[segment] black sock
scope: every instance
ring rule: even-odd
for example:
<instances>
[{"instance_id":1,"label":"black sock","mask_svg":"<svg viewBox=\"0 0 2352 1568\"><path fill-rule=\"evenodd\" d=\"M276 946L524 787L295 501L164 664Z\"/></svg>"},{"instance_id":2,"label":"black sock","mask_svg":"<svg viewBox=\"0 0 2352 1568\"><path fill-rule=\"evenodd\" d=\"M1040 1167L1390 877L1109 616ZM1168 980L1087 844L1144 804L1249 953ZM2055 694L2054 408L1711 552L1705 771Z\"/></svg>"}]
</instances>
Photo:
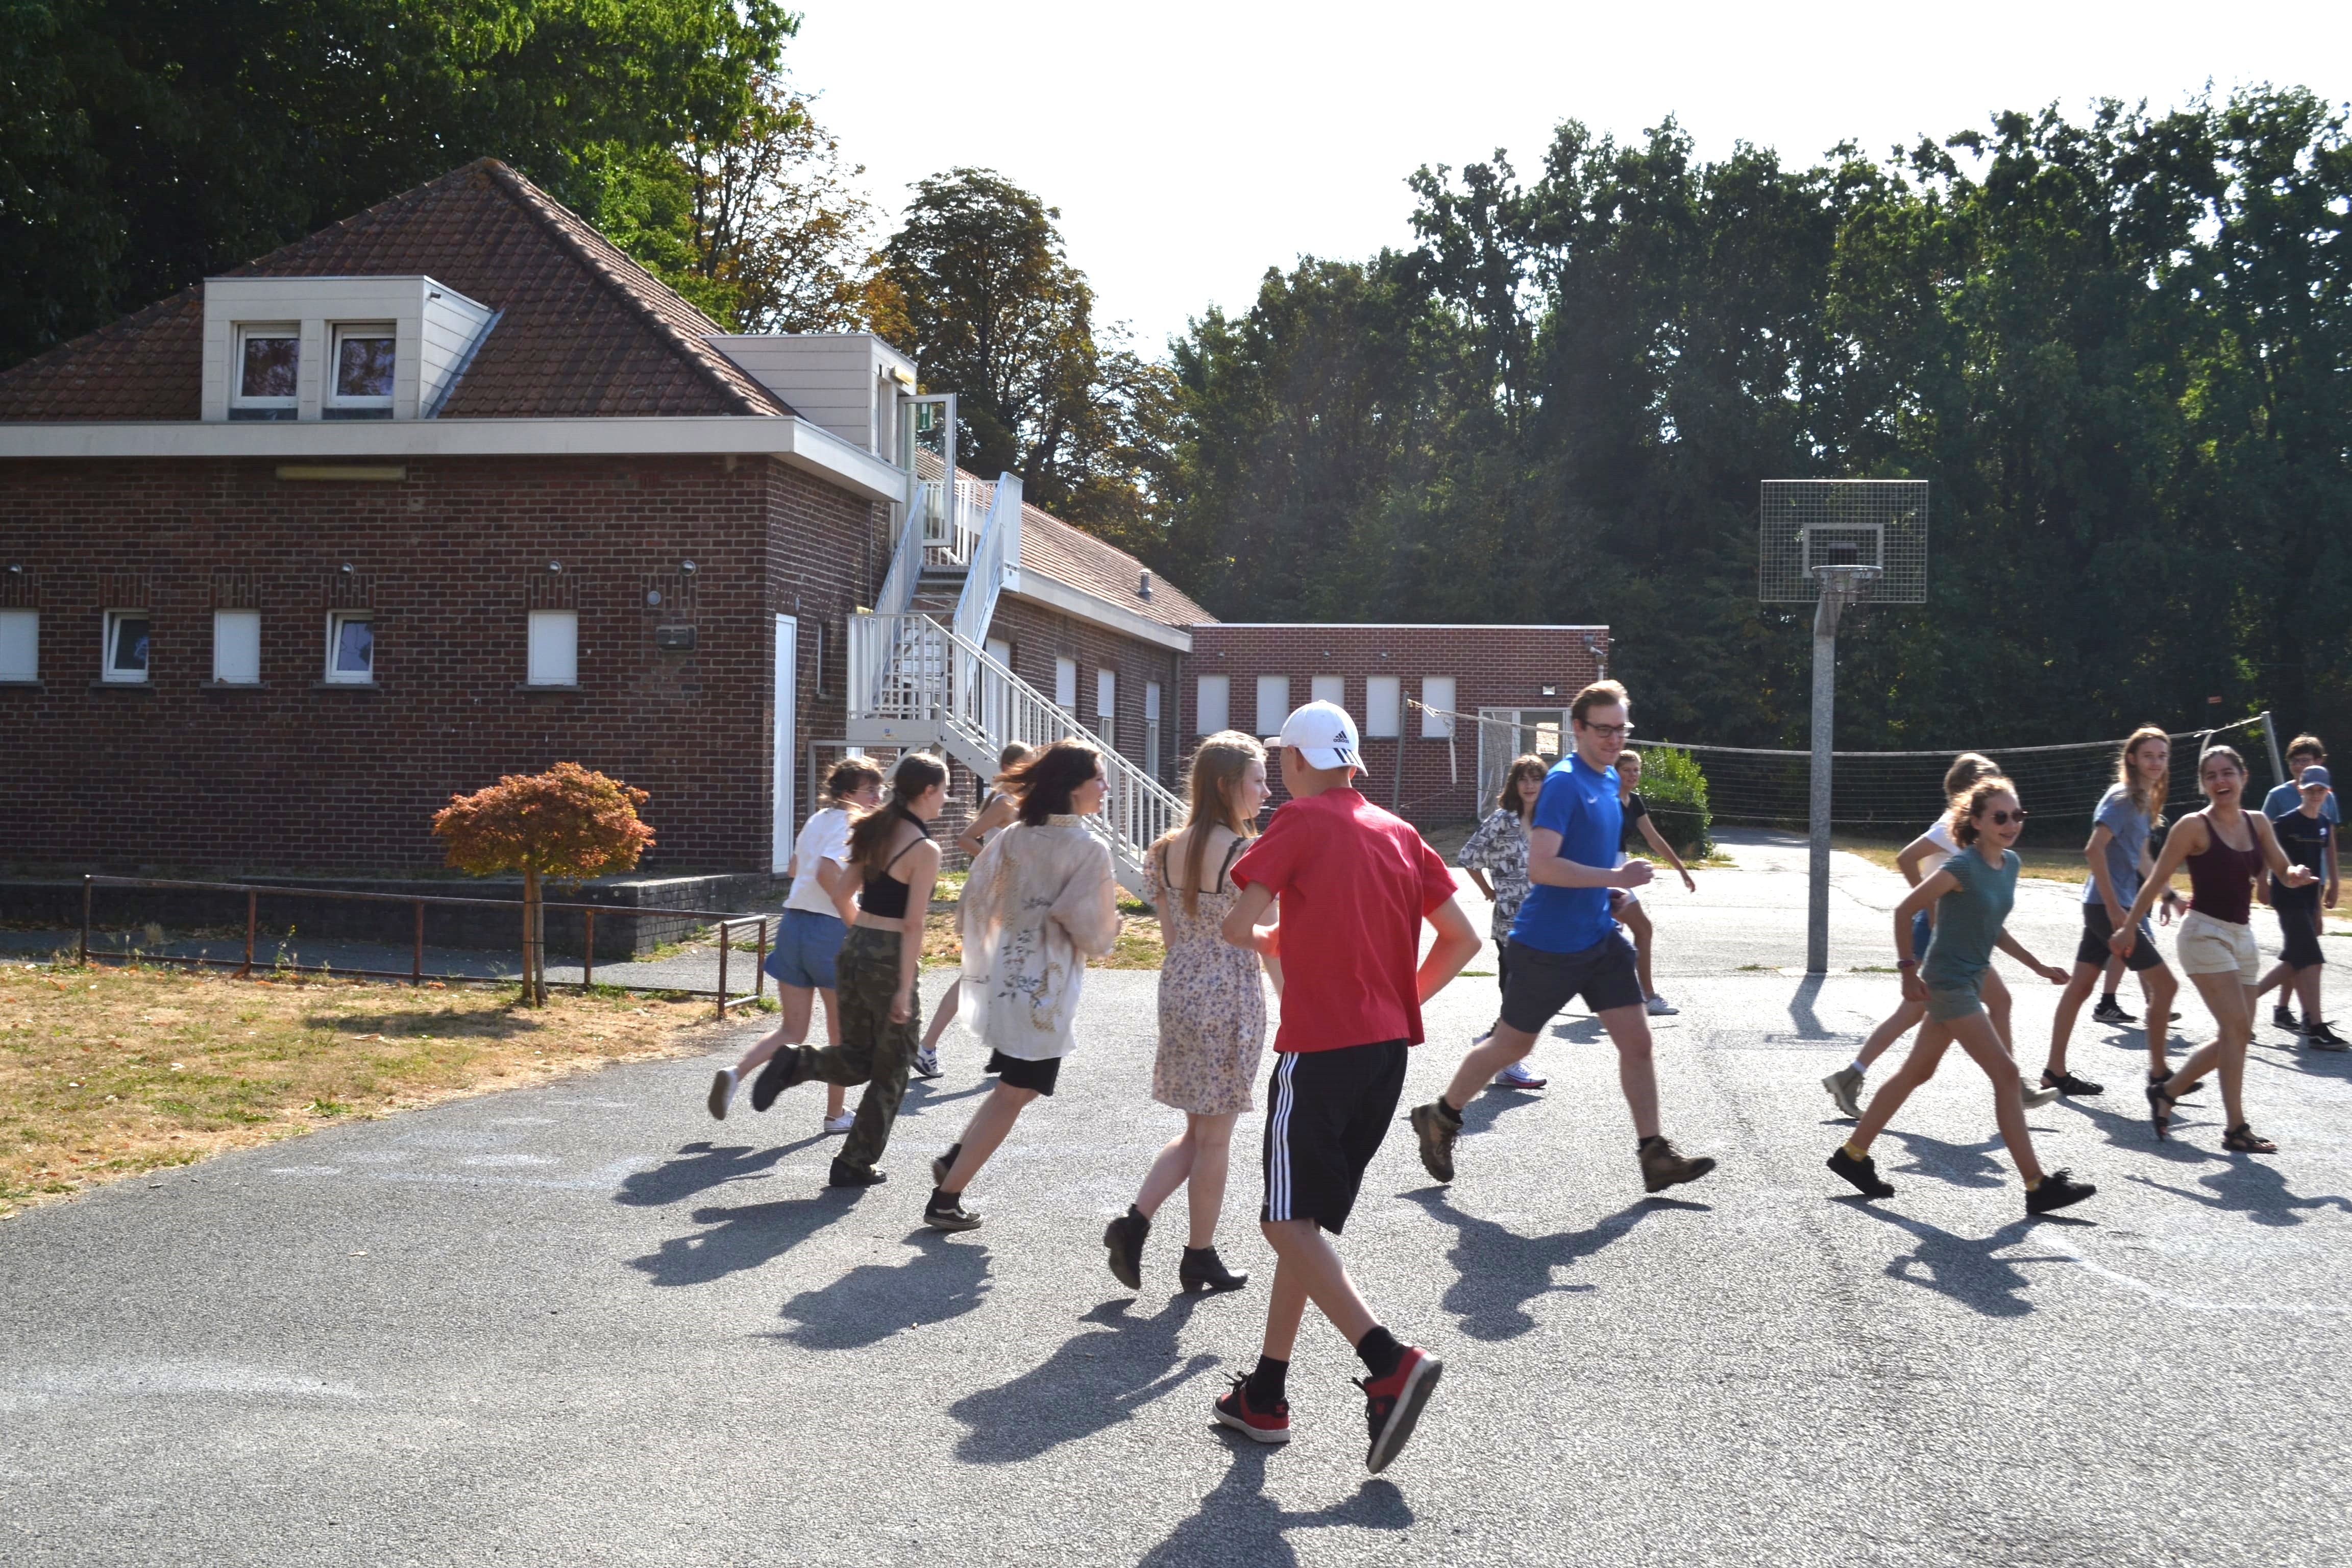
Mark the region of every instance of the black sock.
<instances>
[{"instance_id":1,"label":"black sock","mask_svg":"<svg viewBox=\"0 0 2352 1568\"><path fill-rule=\"evenodd\" d=\"M1375 1380L1394 1373L1402 1358L1403 1347L1385 1328L1376 1324L1356 1345L1357 1353Z\"/></svg>"},{"instance_id":2,"label":"black sock","mask_svg":"<svg viewBox=\"0 0 2352 1568\"><path fill-rule=\"evenodd\" d=\"M1442 1114L1458 1124L1463 1119L1464 1111L1449 1103L1442 1094L1436 1101L1437 1108Z\"/></svg>"},{"instance_id":3,"label":"black sock","mask_svg":"<svg viewBox=\"0 0 2352 1568\"><path fill-rule=\"evenodd\" d=\"M1128 1211L1128 1217L1139 1224L1148 1230L1152 1223L1150 1217L1143 1214L1138 1205L1131 1203Z\"/></svg>"},{"instance_id":4,"label":"black sock","mask_svg":"<svg viewBox=\"0 0 2352 1568\"><path fill-rule=\"evenodd\" d=\"M960 1202L961 1193L950 1193L943 1188L934 1187L928 1207L937 1210L956 1205Z\"/></svg>"},{"instance_id":5,"label":"black sock","mask_svg":"<svg viewBox=\"0 0 2352 1568\"><path fill-rule=\"evenodd\" d=\"M2102 1001L2104 1005L2119 1007L2119 992L2115 989L2109 989L2103 992L2102 996Z\"/></svg>"},{"instance_id":6,"label":"black sock","mask_svg":"<svg viewBox=\"0 0 2352 1568\"><path fill-rule=\"evenodd\" d=\"M1255 1367L1244 1382L1251 1404L1263 1411L1284 1400L1288 1362L1269 1357L1262 1354Z\"/></svg>"}]
</instances>

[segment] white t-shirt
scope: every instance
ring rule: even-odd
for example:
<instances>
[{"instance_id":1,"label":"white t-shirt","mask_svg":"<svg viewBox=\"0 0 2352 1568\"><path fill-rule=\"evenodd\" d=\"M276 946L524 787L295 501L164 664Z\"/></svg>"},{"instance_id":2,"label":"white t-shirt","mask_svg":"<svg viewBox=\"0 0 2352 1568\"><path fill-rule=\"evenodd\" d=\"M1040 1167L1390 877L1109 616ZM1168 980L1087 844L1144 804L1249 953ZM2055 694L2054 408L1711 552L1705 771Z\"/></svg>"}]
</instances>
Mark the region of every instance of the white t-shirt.
<instances>
[{"instance_id":1,"label":"white t-shirt","mask_svg":"<svg viewBox=\"0 0 2352 1568\"><path fill-rule=\"evenodd\" d=\"M1960 847L1950 835L1948 818L1939 816L1923 836L1944 853L1922 858L1919 864L1920 879L1923 882L1936 873L1946 861L1958 853Z\"/></svg>"},{"instance_id":2,"label":"white t-shirt","mask_svg":"<svg viewBox=\"0 0 2352 1568\"><path fill-rule=\"evenodd\" d=\"M845 868L849 860L849 816L842 808L828 808L811 815L795 841L793 858L794 875L784 908L840 919L839 910L824 889L816 873L821 859L828 859Z\"/></svg>"}]
</instances>

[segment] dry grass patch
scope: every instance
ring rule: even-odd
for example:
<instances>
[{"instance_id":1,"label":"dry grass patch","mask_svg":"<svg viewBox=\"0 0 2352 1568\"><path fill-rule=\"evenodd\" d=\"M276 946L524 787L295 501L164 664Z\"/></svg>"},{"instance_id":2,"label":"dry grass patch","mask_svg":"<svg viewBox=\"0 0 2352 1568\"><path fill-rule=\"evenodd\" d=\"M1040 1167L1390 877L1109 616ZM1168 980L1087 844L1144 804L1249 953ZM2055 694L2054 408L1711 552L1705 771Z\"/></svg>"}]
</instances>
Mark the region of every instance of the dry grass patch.
<instances>
[{"instance_id":1,"label":"dry grass patch","mask_svg":"<svg viewBox=\"0 0 2352 1568\"><path fill-rule=\"evenodd\" d=\"M546 1009L521 1008L509 988L423 988L344 980L242 981L175 970L12 963L0 967L0 1215L104 1182L290 1136L330 1123L594 1069L607 1064L707 1049L709 1002L642 998L613 991L557 996Z\"/></svg>"},{"instance_id":2,"label":"dry grass patch","mask_svg":"<svg viewBox=\"0 0 2352 1568\"><path fill-rule=\"evenodd\" d=\"M1158 970L1163 966L1165 949L1158 921L1149 906L1120 890L1117 900L1121 931L1111 952L1089 962L1089 968ZM951 899L934 899L926 922L923 961L926 969L960 966L961 958L958 902Z\"/></svg>"},{"instance_id":3,"label":"dry grass patch","mask_svg":"<svg viewBox=\"0 0 2352 1568\"><path fill-rule=\"evenodd\" d=\"M2021 860L2021 877L2080 883L2088 877L2088 864L2081 851L2042 847L2021 847L2017 850ZM1853 853L1886 870L1900 874L1895 857L1910 840L1892 841L1865 838L1842 833L1832 833L1832 846L1837 850Z\"/></svg>"}]
</instances>

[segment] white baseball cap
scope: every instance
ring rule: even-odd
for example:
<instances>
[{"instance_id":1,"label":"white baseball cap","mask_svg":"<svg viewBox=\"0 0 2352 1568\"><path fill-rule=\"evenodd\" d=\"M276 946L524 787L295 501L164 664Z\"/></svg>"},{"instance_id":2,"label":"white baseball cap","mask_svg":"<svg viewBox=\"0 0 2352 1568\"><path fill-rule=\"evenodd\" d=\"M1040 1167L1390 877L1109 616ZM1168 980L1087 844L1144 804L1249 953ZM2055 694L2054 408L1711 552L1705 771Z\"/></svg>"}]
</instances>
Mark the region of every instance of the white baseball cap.
<instances>
[{"instance_id":1,"label":"white baseball cap","mask_svg":"<svg viewBox=\"0 0 2352 1568\"><path fill-rule=\"evenodd\" d=\"M1297 749L1307 765L1318 769L1348 768L1361 772L1358 734L1351 718L1341 707L1328 701L1313 701L1296 710L1286 720L1279 736L1270 739L1266 744Z\"/></svg>"}]
</instances>

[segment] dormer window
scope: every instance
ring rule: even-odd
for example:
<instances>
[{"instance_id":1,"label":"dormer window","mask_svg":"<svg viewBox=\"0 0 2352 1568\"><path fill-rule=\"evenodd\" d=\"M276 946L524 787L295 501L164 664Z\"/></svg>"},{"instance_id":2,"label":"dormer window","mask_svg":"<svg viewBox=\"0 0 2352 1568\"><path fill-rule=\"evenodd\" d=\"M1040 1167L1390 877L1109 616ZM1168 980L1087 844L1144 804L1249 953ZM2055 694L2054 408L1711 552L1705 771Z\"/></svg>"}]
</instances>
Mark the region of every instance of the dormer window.
<instances>
[{"instance_id":1,"label":"dormer window","mask_svg":"<svg viewBox=\"0 0 2352 1568\"><path fill-rule=\"evenodd\" d=\"M239 325L236 333L235 396L231 400L230 417L254 419L292 419L297 416L301 333L298 323Z\"/></svg>"},{"instance_id":2,"label":"dormer window","mask_svg":"<svg viewBox=\"0 0 2352 1568\"><path fill-rule=\"evenodd\" d=\"M326 403L326 416L351 418L391 417L394 401L396 333L394 323L338 324L332 329L332 384Z\"/></svg>"}]
</instances>

